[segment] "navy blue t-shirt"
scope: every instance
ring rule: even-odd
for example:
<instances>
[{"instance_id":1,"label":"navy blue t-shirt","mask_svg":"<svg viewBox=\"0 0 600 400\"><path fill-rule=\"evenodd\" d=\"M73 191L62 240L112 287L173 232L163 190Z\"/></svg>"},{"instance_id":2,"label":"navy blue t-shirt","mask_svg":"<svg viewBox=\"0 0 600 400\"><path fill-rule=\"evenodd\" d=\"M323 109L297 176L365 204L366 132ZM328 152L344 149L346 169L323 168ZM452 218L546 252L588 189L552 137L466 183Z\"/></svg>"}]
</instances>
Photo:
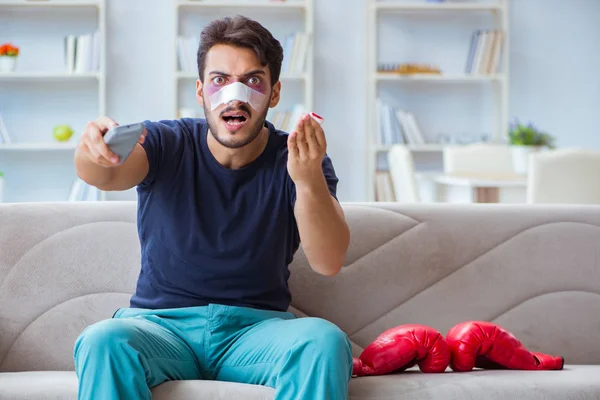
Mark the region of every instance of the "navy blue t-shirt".
<instances>
[{"instance_id":1,"label":"navy blue t-shirt","mask_svg":"<svg viewBox=\"0 0 600 400\"><path fill-rule=\"evenodd\" d=\"M258 158L242 169L234 170L221 166L209 150L207 143L208 126L204 119L186 119L153 122L144 121L148 134L143 146L148 156L149 172L138 188L138 229L141 246L141 269L135 294L131 298L130 307L151 309L202 306L211 303L285 311L291 300L288 284L289 273L288 266L299 246L300 240L293 209L295 200L295 186L287 171L287 134L277 130L268 121L269 137L265 150ZM335 197L338 180L330 159L327 155L322 162L323 169L331 194Z\"/></svg>"}]
</instances>

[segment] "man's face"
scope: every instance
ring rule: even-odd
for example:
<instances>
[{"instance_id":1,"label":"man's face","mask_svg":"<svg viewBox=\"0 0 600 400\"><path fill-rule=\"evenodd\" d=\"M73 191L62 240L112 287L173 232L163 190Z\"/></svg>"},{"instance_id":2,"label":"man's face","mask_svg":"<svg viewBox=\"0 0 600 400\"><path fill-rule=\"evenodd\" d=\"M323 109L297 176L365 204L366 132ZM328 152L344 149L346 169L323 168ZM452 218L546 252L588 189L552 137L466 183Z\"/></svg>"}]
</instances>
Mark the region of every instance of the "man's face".
<instances>
[{"instance_id":1,"label":"man's face","mask_svg":"<svg viewBox=\"0 0 600 400\"><path fill-rule=\"evenodd\" d=\"M239 148L251 142L260 134L265 122L269 107L274 107L279 100L280 83L278 81L273 88L270 83L270 72L268 66L262 66L253 50L249 49L220 44L212 47L207 54L204 73L204 83L197 81L197 97L199 104L203 107L210 131L216 140L222 145L228 148ZM225 104L219 104L214 110L210 99L215 93L234 82L239 82L262 94L259 101L253 105L257 108L255 109L248 103L235 100Z\"/></svg>"}]
</instances>

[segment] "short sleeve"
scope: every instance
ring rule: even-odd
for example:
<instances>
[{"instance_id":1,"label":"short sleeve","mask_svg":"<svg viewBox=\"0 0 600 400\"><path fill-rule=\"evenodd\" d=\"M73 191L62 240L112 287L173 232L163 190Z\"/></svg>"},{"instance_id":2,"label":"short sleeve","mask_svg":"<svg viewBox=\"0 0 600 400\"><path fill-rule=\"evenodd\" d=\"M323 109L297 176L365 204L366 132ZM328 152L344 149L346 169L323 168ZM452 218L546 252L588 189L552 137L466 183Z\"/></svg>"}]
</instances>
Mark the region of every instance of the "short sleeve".
<instances>
[{"instance_id":1,"label":"short sleeve","mask_svg":"<svg viewBox=\"0 0 600 400\"><path fill-rule=\"evenodd\" d=\"M337 200L339 201L337 197L337 187L339 180L337 176L332 162L329 156L325 155L322 162L322 168L326 181L330 194ZM294 207L296 199L296 192L294 183L290 180L290 199L292 208Z\"/></svg>"},{"instance_id":2,"label":"short sleeve","mask_svg":"<svg viewBox=\"0 0 600 400\"><path fill-rule=\"evenodd\" d=\"M163 138L161 134L161 130L157 123L145 120L143 123L147 131L147 135L143 144L142 145L146 153L148 159L149 169L148 173L139 186L150 186L156 179L159 167L160 167L160 161L163 151Z\"/></svg>"},{"instance_id":3,"label":"short sleeve","mask_svg":"<svg viewBox=\"0 0 600 400\"><path fill-rule=\"evenodd\" d=\"M143 188L152 185L165 177L171 177L177 167L177 163L182 159L185 146L184 133L184 128L178 120L163 120L155 122L147 120L143 122L147 131L147 135L142 145L147 155L149 166L149 172L139 186Z\"/></svg>"}]
</instances>

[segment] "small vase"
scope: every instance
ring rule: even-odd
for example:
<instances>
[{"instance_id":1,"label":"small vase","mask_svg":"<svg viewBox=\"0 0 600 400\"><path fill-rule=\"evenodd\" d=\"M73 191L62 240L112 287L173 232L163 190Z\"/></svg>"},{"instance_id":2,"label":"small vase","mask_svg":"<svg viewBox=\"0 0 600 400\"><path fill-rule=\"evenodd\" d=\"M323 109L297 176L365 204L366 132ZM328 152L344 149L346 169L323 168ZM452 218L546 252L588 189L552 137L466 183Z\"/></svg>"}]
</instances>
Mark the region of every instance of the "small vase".
<instances>
[{"instance_id":1,"label":"small vase","mask_svg":"<svg viewBox=\"0 0 600 400\"><path fill-rule=\"evenodd\" d=\"M0 72L12 72L15 70L17 57L15 56L0 56Z\"/></svg>"},{"instance_id":2,"label":"small vase","mask_svg":"<svg viewBox=\"0 0 600 400\"><path fill-rule=\"evenodd\" d=\"M528 173L529 159L530 154L539 151L540 148L536 146L516 146L512 146L512 155L514 171L518 174L525 175Z\"/></svg>"}]
</instances>

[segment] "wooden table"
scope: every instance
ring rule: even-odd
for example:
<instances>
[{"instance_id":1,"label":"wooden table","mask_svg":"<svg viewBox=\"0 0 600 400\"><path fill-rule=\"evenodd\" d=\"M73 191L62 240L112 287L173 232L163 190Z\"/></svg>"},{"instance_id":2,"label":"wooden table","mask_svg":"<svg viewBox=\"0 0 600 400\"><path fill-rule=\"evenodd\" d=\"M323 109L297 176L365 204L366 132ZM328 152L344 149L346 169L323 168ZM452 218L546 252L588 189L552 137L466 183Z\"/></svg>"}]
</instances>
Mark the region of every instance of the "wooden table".
<instances>
[{"instance_id":1,"label":"wooden table","mask_svg":"<svg viewBox=\"0 0 600 400\"><path fill-rule=\"evenodd\" d=\"M496 203L500 202L500 189L517 189L524 201L526 193L527 183L527 176L523 175L511 174L470 173L468 174L460 173L462 174L444 174L432 176L432 180L438 185L467 188L471 191L473 202L480 203Z\"/></svg>"}]
</instances>

